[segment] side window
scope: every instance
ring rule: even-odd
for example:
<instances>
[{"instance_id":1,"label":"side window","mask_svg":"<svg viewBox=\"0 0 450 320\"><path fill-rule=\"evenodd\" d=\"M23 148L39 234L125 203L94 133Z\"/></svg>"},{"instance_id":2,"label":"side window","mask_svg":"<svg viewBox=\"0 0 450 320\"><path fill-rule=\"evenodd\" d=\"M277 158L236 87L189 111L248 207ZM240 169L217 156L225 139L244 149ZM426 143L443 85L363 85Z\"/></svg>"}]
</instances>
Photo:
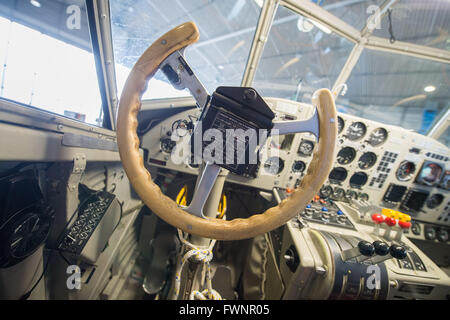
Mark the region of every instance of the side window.
<instances>
[{"instance_id":1,"label":"side window","mask_svg":"<svg viewBox=\"0 0 450 320\"><path fill-rule=\"evenodd\" d=\"M102 104L95 64L91 43L85 2L81 0L56 1L52 0L9 0L0 2L0 99L7 99L92 124L101 126L102 120Z\"/></svg>"},{"instance_id":2,"label":"side window","mask_svg":"<svg viewBox=\"0 0 450 320\"><path fill-rule=\"evenodd\" d=\"M438 139L438 141L442 143L448 147L450 147L450 126L448 126L446 130L443 133Z\"/></svg>"}]
</instances>

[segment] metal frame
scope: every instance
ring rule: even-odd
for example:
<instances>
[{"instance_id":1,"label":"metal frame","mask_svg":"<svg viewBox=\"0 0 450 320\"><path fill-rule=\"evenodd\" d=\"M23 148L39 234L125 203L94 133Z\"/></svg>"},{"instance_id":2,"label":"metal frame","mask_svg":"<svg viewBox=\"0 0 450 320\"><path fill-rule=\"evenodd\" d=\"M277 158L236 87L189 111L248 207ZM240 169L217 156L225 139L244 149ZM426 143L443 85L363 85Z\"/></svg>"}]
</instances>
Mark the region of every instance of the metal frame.
<instances>
[{"instance_id":1,"label":"metal frame","mask_svg":"<svg viewBox=\"0 0 450 320\"><path fill-rule=\"evenodd\" d=\"M86 0L86 5L90 23L91 35L93 49L96 60L96 65L99 75L99 87L105 91L101 93L104 105L104 117L103 126L111 130L115 130L116 124L116 117L118 105L117 91L112 38L109 1L110 0Z\"/></svg>"},{"instance_id":2,"label":"metal frame","mask_svg":"<svg viewBox=\"0 0 450 320\"><path fill-rule=\"evenodd\" d=\"M262 7L249 54L243 77L241 82L241 86L245 87L249 87L252 83L256 72L257 67L261 58L263 52L264 46L268 38L268 35L272 25L279 4L279 0L265 0Z\"/></svg>"},{"instance_id":3,"label":"metal frame","mask_svg":"<svg viewBox=\"0 0 450 320\"><path fill-rule=\"evenodd\" d=\"M450 125L450 108L448 108L443 114L440 118L433 126L429 131L426 135L432 138L437 139L438 139L445 133L447 129Z\"/></svg>"}]
</instances>

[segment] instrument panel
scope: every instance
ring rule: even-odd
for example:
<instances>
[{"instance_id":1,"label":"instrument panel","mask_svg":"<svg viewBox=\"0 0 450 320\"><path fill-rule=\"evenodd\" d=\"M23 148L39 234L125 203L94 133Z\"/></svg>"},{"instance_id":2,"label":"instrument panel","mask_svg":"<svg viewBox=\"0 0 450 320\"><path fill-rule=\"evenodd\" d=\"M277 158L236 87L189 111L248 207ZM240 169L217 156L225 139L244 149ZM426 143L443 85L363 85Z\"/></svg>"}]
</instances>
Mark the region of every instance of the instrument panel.
<instances>
[{"instance_id":1,"label":"instrument panel","mask_svg":"<svg viewBox=\"0 0 450 320\"><path fill-rule=\"evenodd\" d=\"M368 120L348 114L338 113L338 134L337 145L333 156L336 160L328 179L320 191L320 196L337 201L363 200L377 206L396 209L408 214L417 220L442 225L450 225L450 153L448 147L433 139L402 128ZM316 138L310 133L298 133L277 137L269 137L260 151L260 164L255 178L248 178L232 174L228 174L227 181L265 190L276 188L296 188L306 173L316 145ZM173 155L188 144L189 134L200 114L199 109L191 109L175 115L163 121L154 127L142 137L142 148L147 151L146 164L198 175L198 166L190 164L189 159L174 161ZM276 116L274 121L283 121L308 119L313 115L314 109L312 105L282 99L264 98ZM176 139L172 138L175 131Z\"/></svg>"}]
</instances>

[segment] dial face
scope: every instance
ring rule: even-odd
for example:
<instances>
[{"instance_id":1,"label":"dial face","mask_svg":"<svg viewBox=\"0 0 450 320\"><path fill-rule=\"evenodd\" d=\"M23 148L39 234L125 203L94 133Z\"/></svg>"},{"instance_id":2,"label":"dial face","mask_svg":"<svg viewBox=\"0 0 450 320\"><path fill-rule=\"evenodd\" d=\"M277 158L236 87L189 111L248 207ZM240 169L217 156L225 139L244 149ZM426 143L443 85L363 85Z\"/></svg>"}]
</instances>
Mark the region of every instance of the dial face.
<instances>
[{"instance_id":1,"label":"dial face","mask_svg":"<svg viewBox=\"0 0 450 320\"><path fill-rule=\"evenodd\" d=\"M264 170L268 173L274 175L276 175L280 173L284 168L284 162L281 158L277 157L269 157L264 164Z\"/></svg>"},{"instance_id":2,"label":"dial face","mask_svg":"<svg viewBox=\"0 0 450 320\"><path fill-rule=\"evenodd\" d=\"M349 182L352 187L357 188L358 188L366 184L368 180L368 177L366 173L362 172L356 172L356 173L352 175Z\"/></svg>"},{"instance_id":3,"label":"dial face","mask_svg":"<svg viewBox=\"0 0 450 320\"><path fill-rule=\"evenodd\" d=\"M434 194L430 196L426 203L428 207L428 208L433 209L437 207L443 202L444 198L442 194Z\"/></svg>"},{"instance_id":4,"label":"dial face","mask_svg":"<svg viewBox=\"0 0 450 320\"><path fill-rule=\"evenodd\" d=\"M406 161L401 162L400 166L399 167L396 172L396 176L399 181L409 181L412 177L416 169L416 167L414 163L404 160Z\"/></svg>"},{"instance_id":5,"label":"dial face","mask_svg":"<svg viewBox=\"0 0 450 320\"><path fill-rule=\"evenodd\" d=\"M332 193L333 191L332 187L327 185L328 186L324 186L320 189L320 193L319 191L321 197L325 198L329 197Z\"/></svg>"},{"instance_id":6,"label":"dial face","mask_svg":"<svg viewBox=\"0 0 450 320\"><path fill-rule=\"evenodd\" d=\"M303 172L306 166L304 162L299 160L298 160L296 161L295 161L292 167L292 171L298 173Z\"/></svg>"},{"instance_id":7,"label":"dial face","mask_svg":"<svg viewBox=\"0 0 450 320\"><path fill-rule=\"evenodd\" d=\"M304 156L308 156L312 154L314 148L314 144L312 141L306 140L302 140L302 141L300 144L298 152L299 154Z\"/></svg>"},{"instance_id":8,"label":"dial face","mask_svg":"<svg viewBox=\"0 0 450 320\"><path fill-rule=\"evenodd\" d=\"M346 169L342 167L339 167L335 168L330 172L329 177L330 183L335 184L339 183L343 181L347 178L348 173Z\"/></svg>"},{"instance_id":9,"label":"dial face","mask_svg":"<svg viewBox=\"0 0 450 320\"><path fill-rule=\"evenodd\" d=\"M380 128L375 129L370 135L368 142L371 146L378 146L385 142L388 136L388 133L386 129L380 127Z\"/></svg>"},{"instance_id":10,"label":"dial face","mask_svg":"<svg viewBox=\"0 0 450 320\"><path fill-rule=\"evenodd\" d=\"M351 124L351 125L347 130L347 138L350 140L354 141L359 140L365 136L367 129L364 123L360 122L355 122Z\"/></svg>"},{"instance_id":11,"label":"dial face","mask_svg":"<svg viewBox=\"0 0 450 320\"><path fill-rule=\"evenodd\" d=\"M372 167L376 162L377 161L377 157L375 153L371 152L366 152L360 157L358 161L358 165L360 169L368 169Z\"/></svg>"},{"instance_id":12,"label":"dial face","mask_svg":"<svg viewBox=\"0 0 450 320\"><path fill-rule=\"evenodd\" d=\"M435 184L440 178L443 171L441 166L435 163L431 163L429 162L424 164L416 180L416 182L425 184L430 186Z\"/></svg>"},{"instance_id":13,"label":"dial face","mask_svg":"<svg viewBox=\"0 0 450 320\"><path fill-rule=\"evenodd\" d=\"M356 150L351 147L343 147L339 152L337 156L337 162L342 165L345 165L351 163L354 159L356 155Z\"/></svg>"},{"instance_id":14,"label":"dial face","mask_svg":"<svg viewBox=\"0 0 450 320\"><path fill-rule=\"evenodd\" d=\"M176 145L176 142L171 140L170 138L162 138L160 142L160 147L163 152L168 153L170 154Z\"/></svg>"},{"instance_id":15,"label":"dial face","mask_svg":"<svg viewBox=\"0 0 450 320\"><path fill-rule=\"evenodd\" d=\"M345 195L345 190L341 188L336 188L333 193L333 197L338 200L342 199L344 198L346 194Z\"/></svg>"},{"instance_id":16,"label":"dial face","mask_svg":"<svg viewBox=\"0 0 450 320\"><path fill-rule=\"evenodd\" d=\"M368 201L369 199L369 195L365 193L360 193L362 194L358 194L360 195L358 196L360 200L364 201Z\"/></svg>"},{"instance_id":17,"label":"dial face","mask_svg":"<svg viewBox=\"0 0 450 320\"><path fill-rule=\"evenodd\" d=\"M448 190L450 190L450 171L446 171L445 174L442 179L440 186L445 189Z\"/></svg>"},{"instance_id":18,"label":"dial face","mask_svg":"<svg viewBox=\"0 0 450 320\"><path fill-rule=\"evenodd\" d=\"M339 116L338 117L338 131L339 135L341 133L343 129L345 124L343 119Z\"/></svg>"},{"instance_id":19,"label":"dial face","mask_svg":"<svg viewBox=\"0 0 450 320\"><path fill-rule=\"evenodd\" d=\"M348 190L346 193L345 197L347 198L345 199L350 199L350 200L354 199L356 200L358 196L356 192L352 190Z\"/></svg>"}]
</instances>

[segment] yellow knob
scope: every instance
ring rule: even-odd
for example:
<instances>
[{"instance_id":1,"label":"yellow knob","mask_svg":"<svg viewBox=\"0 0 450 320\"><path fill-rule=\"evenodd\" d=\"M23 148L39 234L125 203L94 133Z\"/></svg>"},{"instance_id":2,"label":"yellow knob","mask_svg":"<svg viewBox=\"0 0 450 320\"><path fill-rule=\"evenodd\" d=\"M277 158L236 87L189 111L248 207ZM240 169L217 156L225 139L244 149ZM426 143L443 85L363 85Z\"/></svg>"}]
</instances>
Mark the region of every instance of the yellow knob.
<instances>
[{"instance_id":1,"label":"yellow knob","mask_svg":"<svg viewBox=\"0 0 450 320\"><path fill-rule=\"evenodd\" d=\"M383 208L382 210L382 214L387 217L394 218L393 216L395 211L391 209Z\"/></svg>"},{"instance_id":2,"label":"yellow knob","mask_svg":"<svg viewBox=\"0 0 450 320\"><path fill-rule=\"evenodd\" d=\"M398 212L399 220L405 222L409 222L411 221L411 217L408 215L404 213L400 212Z\"/></svg>"}]
</instances>

